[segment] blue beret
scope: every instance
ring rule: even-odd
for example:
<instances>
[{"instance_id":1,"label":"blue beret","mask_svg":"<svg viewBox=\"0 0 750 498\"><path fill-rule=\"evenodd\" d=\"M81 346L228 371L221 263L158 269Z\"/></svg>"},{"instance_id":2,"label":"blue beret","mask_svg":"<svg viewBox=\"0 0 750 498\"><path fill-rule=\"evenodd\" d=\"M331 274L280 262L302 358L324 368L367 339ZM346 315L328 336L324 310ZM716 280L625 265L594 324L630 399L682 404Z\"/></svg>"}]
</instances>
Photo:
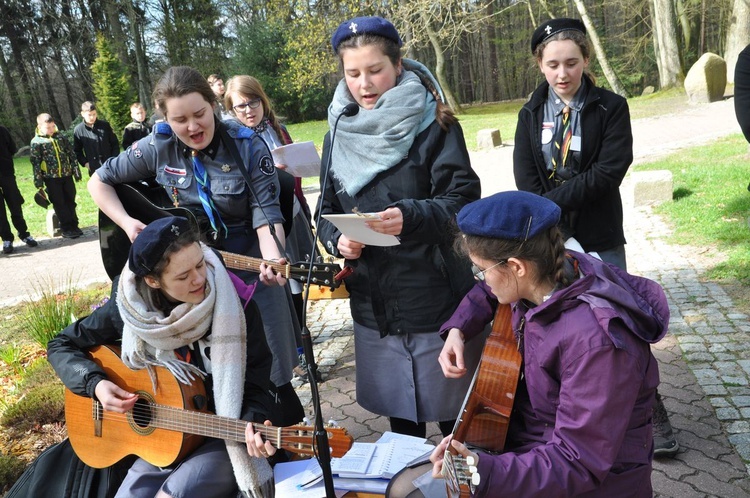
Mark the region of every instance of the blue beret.
<instances>
[{"instance_id":1,"label":"blue beret","mask_svg":"<svg viewBox=\"0 0 750 498\"><path fill-rule=\"evenodd\" d=\"M338 53L338 47L341 42L356 35L369 34L380 36L392 40L401 47L403 43L395 27L388 21L380 17L357 17L341 23L332 36L332 44L334 52Z\"/></svg>"},{"instance_id":2,"label":"blue beret","mask_svg":"<svg viewBox=\"0 0 750 498\"><path fill-rule=\"evenodd\" d=\"M138 235L130 248L128 262L129 268L135 275L142 276L149 275L162 258L167 247L182 234L191 230L191 226L187 218L174 216L168 216L154 221L145 227Z\"/></svg>"},{"instance_id":3,"label":"blue beret","mask_svg":"<svg viewBox=\"0 0 750 498\"><path fill-rule=\"evenodd\" d=\"M525 241L556 225L560 221L561 209L552 201L543 197L525 191L508 191L498 193L488 197L472 202L461 209L457 217L457 222L460 229L464 234L510 240Z\"/></svg>"},{"instance_id":4,"label":"blue beret","mask_svg":"<svg viewBox=\"0 0 750 498\"><path fill-rule=\"evenodd\" d=\"M586 35L586 28L581 20L569 18L556 18L540 24L534 32L531 39L531 50L533 55L538 45L552 36L560 32L570 30L578 31L585 35Z\"/></svg>"}]
</instances>

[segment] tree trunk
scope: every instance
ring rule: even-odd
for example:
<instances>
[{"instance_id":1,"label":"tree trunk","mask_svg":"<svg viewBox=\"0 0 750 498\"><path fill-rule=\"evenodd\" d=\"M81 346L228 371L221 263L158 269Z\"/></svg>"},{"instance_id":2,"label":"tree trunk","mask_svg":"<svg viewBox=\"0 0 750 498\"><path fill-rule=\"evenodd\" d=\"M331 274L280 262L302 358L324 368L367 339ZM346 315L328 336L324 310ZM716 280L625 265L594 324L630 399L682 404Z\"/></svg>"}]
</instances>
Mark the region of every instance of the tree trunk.
<instances>
[{"instance_id":1,"label":"tree trunk","mask_svg":"<svg viewBox=\"0 0 750 498\"><path fill-rule=\"evenodd\" d=\"M4 52L0 51L0 71L2 72L4 80L8 88L11 105L13 109L13 113L8 113L8 117L15 116L14 123L9 125L8 128L16 128L16 130L20 130L28 128L28 121L25 120L24 115L24 110L20 98L18 88L16 87L16 83L8 65ZM28 133L22 133L24 138L28 137Z\"/></svg>"},{"instance_id":2,"label":"tree trunk","mask_svg":"<svg viewBox=\"0 0 750 498\"><path fill-rule=\"evenodd\" d=\"M426 22L426 31L436 57L436 62L435 75L441 87L446 100L446 104L457 114L461 113L461 108L450 87L445 72L445 63L444 52L437 35L429 25L429 22Z\"/></svg>"},{"instance_id":3,"label":"tree trunk","mask_svg":"<svg viewBox=\"0 0 750 498\"><path fill-rule=\"evenodd\" d=\"M650 4L651 12L654 46L661 89L677 86L684 77L679 52L679 43L677 37L675 15L672 0L651 0Z\"/></svg>"},{"instance_id":4,"label":"tree trunk","mask_svg":"<svg viewBox=\"0 0 750 498\"><path fill-rule=\"evenodd\" d=\"M143 34L141 28L143 24L139 17L132 0L124 0L130 26L131 35L133 39L135 50L137 73L137 91L140 102L145 106L147 110L151 110L153 106L151 97L152 89L150 79L148 73L148 60L144 49Z\"/></svg>"},{"instance_id":5,"label":"tree trunk","mask_svg":"<svg viewBox=\"0 0 750 498\"><path fill-rule=\"evenodd\" d=\"M587 35L593 45L597 58L606 78L614 92L626 98L629 96L627 91L614 70L610 65L606 54L599 38L595 27L591 21L582 0L573 0L587 30Z\"/></svg>"},{"instance_id":6,"label":"tree trunk","mask_svg":"<svg viewBox=\"0 0 750 498\"><path fill-rule=\"evenodd\" d=\"M727 64L727 79L728 83L734 83L734 75L737 59L739 54L750 42L750 0L734 0L732 14L730 18L730 23L727 34L726 47L724 58Z\"/></svg>"}]
</instances>

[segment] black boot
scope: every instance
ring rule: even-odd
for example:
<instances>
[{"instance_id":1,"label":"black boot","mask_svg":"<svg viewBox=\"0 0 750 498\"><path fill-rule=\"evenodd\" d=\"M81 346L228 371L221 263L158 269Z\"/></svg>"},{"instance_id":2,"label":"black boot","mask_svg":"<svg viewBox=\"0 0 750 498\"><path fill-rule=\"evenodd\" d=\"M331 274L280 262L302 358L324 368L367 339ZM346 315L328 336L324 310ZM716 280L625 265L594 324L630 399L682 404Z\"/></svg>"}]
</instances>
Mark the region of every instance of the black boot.
<instances>
[{"instance_id":1,"label":"black boot","mask_svg":"<svg viewBox=\"0 0 750 498\"><path fill-rule=\"evenodd\" d=\"M652 422L653 426L654 457L665 458L670 458L675 456L679 450L679 446L675 438L671 424L669 420L667 412L659 393L657 391L653 408Z\"/></svg>"}]
</instances>

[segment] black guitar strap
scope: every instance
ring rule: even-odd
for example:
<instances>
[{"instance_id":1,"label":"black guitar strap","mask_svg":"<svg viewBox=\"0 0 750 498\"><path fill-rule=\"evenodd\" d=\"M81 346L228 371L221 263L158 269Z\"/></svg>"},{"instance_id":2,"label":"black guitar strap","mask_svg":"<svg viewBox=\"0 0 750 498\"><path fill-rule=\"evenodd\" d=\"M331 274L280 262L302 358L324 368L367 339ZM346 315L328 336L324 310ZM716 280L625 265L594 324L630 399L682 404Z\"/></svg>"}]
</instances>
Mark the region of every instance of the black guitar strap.
<instances>
[{"instance_id":1,"label":"black guitar strap","mask_svg":"<svg viewBox=\"0 0 750 498\"><path fill-rule=\"evenodd\" d=\"M288 257L284 248L276 234L275 227L265 212L257 195L250 176L248 170L249 165L245 164L241 156L234 140L229 134L226 127L217 122L217 127L219 128L222 140L237 164L248 186L251 193L267 222L269 227L269 230L281 254Z\"/></svg>"}]
</instances>

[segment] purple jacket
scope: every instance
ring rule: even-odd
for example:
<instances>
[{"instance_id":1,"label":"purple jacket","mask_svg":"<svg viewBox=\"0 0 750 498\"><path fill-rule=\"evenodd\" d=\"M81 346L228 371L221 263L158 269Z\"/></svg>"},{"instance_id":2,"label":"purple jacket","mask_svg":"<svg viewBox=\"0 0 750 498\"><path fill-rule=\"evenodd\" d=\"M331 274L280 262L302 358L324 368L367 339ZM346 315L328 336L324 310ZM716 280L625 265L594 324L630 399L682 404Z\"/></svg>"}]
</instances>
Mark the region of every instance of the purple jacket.
<instances>
[{"instance_id":1,"label":"purple jacket","mask_svg":"<svg viewBox=\"0 0 750 498\"><path fill-rule=\"evenodd\" d=\"M478 469L481 480L474 496L571 497L651 497L651 464L653 451L651 417L655 391L659 381L658 365L648 346L665 336L669 319L668 303L661 287L653 281L632 275L584 254L570 252L578 262L581 278L568 287L555 292L546 302L531 308L523 301L513 303L513 328L522 340L523 378L518 387L505 453L497 455L481 454ZM463 331L467 340L477 335L492 318L497 302L484 284L478 283L467 295L442 331L455 327Z\"/></svg>"}]
</instances>

